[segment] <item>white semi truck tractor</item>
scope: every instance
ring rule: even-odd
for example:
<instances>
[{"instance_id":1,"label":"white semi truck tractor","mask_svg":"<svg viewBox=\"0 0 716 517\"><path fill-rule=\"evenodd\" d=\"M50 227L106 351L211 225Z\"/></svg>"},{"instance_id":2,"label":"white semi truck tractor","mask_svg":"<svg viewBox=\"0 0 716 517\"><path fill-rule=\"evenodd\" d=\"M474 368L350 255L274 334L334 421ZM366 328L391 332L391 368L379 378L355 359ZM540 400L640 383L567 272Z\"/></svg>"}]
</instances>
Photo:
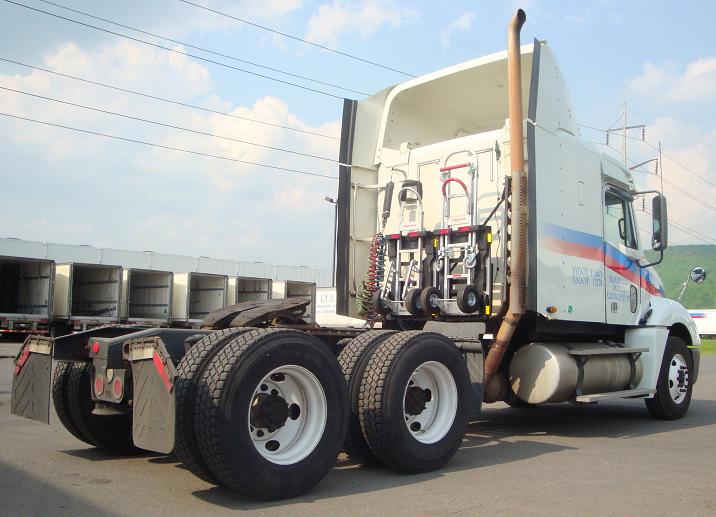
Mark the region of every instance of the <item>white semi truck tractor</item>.
<instances>
[{"instance_id":1,"label":"white semi truck tractor","mask_svg":"<svg viewBox=\"0 0 716 517\"><path fill-rule=\"evenodd\" d=\"M686 309L666 298L658 276L644 254L644 247L663 253L667 246L666 199L658 192L640 192L629 169L580 139L565 83L549 46L540 40L520 47L519 34L526 15L520 9L509 24L508 50L461 64L395 85L361 101L345 100L341 144L337 244L337 313L366 319L366 328L325 328L305 319L307 299L249 300L209 314L198 329L143 329L115 325L57 338L29 337L17 357L13 380L12 412L47 423L51 401L62 424L87 444L123 453L145 450L171 453L198 477L256 498L286 498L305 492L327 475L341 449L360 462L369 460L410 474L440 468L458 451L470 420L478 416L483 403L504 401L513 407L563 402L590 404L618 398L643 399L654 418L677 419L686 415L699 368L699 336ZM651 243L642 242L632 204L636 195L652 197Z\"/></svg>"}]
</instances>

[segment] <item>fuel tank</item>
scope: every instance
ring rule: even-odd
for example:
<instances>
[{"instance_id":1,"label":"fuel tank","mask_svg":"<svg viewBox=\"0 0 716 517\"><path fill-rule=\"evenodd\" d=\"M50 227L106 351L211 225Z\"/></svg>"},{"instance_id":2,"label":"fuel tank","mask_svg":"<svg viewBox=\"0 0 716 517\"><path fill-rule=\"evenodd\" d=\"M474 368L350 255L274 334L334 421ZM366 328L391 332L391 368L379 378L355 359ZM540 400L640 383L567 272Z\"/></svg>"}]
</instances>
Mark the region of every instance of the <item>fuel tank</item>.
<instances>
[{"instance_id":1,"label":"fuel tank","mask_svg":"<svg viewBox=\"0 0 716 517\"><path fill-rule=\"evenodd\" d=\"M577 357L570 354L570 350L579 351L603 349L613 349L612 346L602 343L581 343L567 344L545 343L532 343L519 349L512 358L509 367L509 382L514 393L523 401L532 404L560 402L570 400L575 396L579 377L579 365ZM618 391L629 389L631 374L630 358L628 354L610 354L608 355L591 355L584 357L583 375L581 395ZM633 383L637 384L641 378L643 369L640 360L637 359Z\"/></svg>"}]
</instances>

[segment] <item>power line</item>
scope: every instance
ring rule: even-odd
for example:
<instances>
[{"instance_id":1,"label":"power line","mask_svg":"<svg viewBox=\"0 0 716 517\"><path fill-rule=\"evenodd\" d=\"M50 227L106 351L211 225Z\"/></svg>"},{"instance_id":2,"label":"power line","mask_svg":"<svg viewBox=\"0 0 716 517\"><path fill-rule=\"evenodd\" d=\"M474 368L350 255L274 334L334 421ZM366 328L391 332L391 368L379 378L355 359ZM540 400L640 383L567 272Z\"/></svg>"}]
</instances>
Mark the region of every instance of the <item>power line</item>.
<instances>
[{"instance_id":1,"label":"power line","mask_svg":"<svg viewBox=\"0 0 716 517\"><path fill-rule=\"evenodd\" d=\"M36 8L10 0L2 0L8 3L79 25L97 30L144 44L170 52L189 57L251 75L259 77L319 94L337 99L343 100L344 97L327 92L274 77L245 69L239 67L175 49L123 34L53 13Z\"/></svg>"},{"instance_id":2,"label":"power line","mask_svg":"<svg viewBox=\"0 0 716 517\"><path fill-rule=\"evenodd\" d=\"M8 113L0 112L1 116L12 118L34 123L78 132L133 143L200 156L209 157L222 160L270 169L285 172L337 180L338 178L329 175L283 167L248 161L230 157L164 145L103 133L45 121L42 121Z\"/></svg>"},{"instance_id":3,"label":"power line","mask_svg":"<svg viewBox=\"0 0 716 517\"><path fill-rule=\"evenodd\" d=\"M286 33L256 23L245 19L186 0L179 0L182 2L207 11L229 18L254 27L274 33L282 36L288 38L331 52L362 62L381 68L401 74L409 77L416 78L417 76L379 63L344 52Z\"/></svg>"},{"instance_id":4,"label":"power line","mask_svg":"<svg viewBox=\"0 0 716 517\"><path fill-rule=\"evenodd\" d=\"M339 163L337 160L322 156L282 148L215 134L153 120L115 112L95 107L80 104L32 93L1 86L0 90L3 90L50 101L101 113L155 125L225 140L272 150L335 163Z\"/></svg>"},{"instance_id":5,"label":"power line","mask_svg":"<svg viewBox=\"0 0 716 517\"><path fill-rule=\"evenodd\" d=\"M716 244L716 239L715 239L692 228L676 220L669 216L668 221L669 225L673 225L675 229L679 230L707 244ZM652 215L651 211L647 209L641 209L641 211L647 214Z\"/></svg>"},{"instance_id":6,"label":"power line","mask_svg":"<svg viewBox=\"0 0 716 517\"><path fill-rule=\"evenodd\" d=\"M0 61L3 61L36 70L66 78L131 94L176 105L234 118L255 123L283 129L334 140L340 140L340 138L320 133L300 129L242 116L182 102L124 88L83 78L20 62L0 57Z\"/></svg>"},{"instance_id":7,"label":"power line","mask_svg":"<svg viewBox=\"0 0 716 517\"><path fill-rule=\"evenodd\" d=\"M677 165L701 180L713 187L716 187L716 182L712 181L700 174L694 171L665 152L661 153ZM647 140L643 140L639 138L626 135L626 138L643 142L648 146L657 151L659 151L659 147ZM583 124L576 124L580 127L583 127L592 130L607 134L609 131ZM709 158L702 153L701 154Z\"/></svg>"},{"instance_id":8,"label":"power line","mask_svg":"<svg viewBox=\"0 0 716 517\"><path fill-rule=\"evenodd\" d=\"M326 82L309 77L297 74L240 58L191 44L130 26L75 9L47 0L38 0L44 3L84 16L147 35L208 53L275 72L323 85L361 95L369 95L365 93L346 87Z\"/></svg>"}]
</instances>

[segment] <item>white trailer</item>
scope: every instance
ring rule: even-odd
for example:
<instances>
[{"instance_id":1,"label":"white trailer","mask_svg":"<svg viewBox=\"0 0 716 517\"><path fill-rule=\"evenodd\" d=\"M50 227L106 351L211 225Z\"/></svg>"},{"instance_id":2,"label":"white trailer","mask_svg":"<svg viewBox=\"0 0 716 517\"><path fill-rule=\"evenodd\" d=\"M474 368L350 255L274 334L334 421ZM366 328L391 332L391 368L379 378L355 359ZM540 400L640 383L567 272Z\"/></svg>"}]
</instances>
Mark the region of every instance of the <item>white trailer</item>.
<instances>
[{"instance_id":1,"label":"white trailer","mask_svg":"<svg viewBox=\"0 0 716 517\"><path fill-rule=\"evenodd\" d=\"M230 276L228 280L228 286L227 305L231 305L247 301L264 300L272 299L272 279L266 278L259 278L236 276Z\"/></svg>"},{"instance_id":2,"label":"white trailer","mask_svg":"<svg viewBox=\"0 0 716 517\"><path fill-rule=\"evenodd\" d=\"M198 326L206 315L225 306L227 301L228 279L227 275L221 275L191 272L187 273L174 273L173 281L172 308L171 320L173 325L194 327Z\"/></svg>"},{"instance_id":3,"label":"white trailer","mask_svg":"<svg viewBox=\"0 0 716 517\"><path fill-rule=\"evenodd\" d=\"M173 281L173 272L131 268L124 268L122 279L122 308L121 317L122 321L133 324L164 327L171 325Z\"/></svg>"},{"instance_id":4,"label":"white trailer","mask_svg":"<svg viewBox=\"0 0 716 517\"><path fill-rule=\"evenodd\" d=\"M716 309L702 309L700 310L689 310L689 313L695 324L698 330L699 335L709 337L716 336Z\"/></svg>"},{"instance_id":5,"label":"white trailer","mask_svg":"<svg viewBox=\"0 0 716 517\"><path fill-rule=\"evenodd\" d=\"M76 263L57 264L55 272L54 303L54 325L58 328L63 325L67 327L63 330L83 331L98 326L119 322L122 296L122 266Z\"/></svg>"},{"instance_id":6,"label":"white trailer","mask_svg":"<svg viewBox=\"0 0 716 517\"><path fill-rule=\"evenodd\" d=\"M4 256L0 258L0 333L21 332L44 333L51 331L50 323L52 319L55 266L54 261L41 259Z\"/></svg>"},{"instance_id":7,"label":"white trailer","mask_svg":"<svg viewBox=\"0 0 716 517\"><path fill-rule=\"evenodd\" d=\"M310 299L310 304L306 307L305 317L310 321L315 321L316 293L316 284L311 282L280 280L274 280L272 286L272 299L279 299L292 298L296 297Z\"/></svg>"}]
</instances>

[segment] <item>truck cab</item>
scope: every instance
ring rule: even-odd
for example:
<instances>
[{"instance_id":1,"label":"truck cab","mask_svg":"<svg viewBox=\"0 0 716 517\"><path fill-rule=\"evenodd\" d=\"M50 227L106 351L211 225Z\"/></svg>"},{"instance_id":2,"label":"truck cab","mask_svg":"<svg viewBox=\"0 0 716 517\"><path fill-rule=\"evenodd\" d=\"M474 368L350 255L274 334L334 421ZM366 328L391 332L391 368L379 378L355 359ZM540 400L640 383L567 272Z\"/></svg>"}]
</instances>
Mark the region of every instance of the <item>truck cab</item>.
<instances>
[{"instance_id":1,"label":"truck cab","mask_svg":"<svg viewBox=\"0 0 716 517\"><path fill-rule=\"evenodd\" d=\"M507 84L508 52L500 52L401 83L360 101L345 101L341 161L339 193L337 296L338 312L346 316L367 318L369 326L379 321L383 328L423 328L431 322L484 323L472 331L482 341L485 355L507 315L511 281L512 247L511 142ZM587 343L645 351L631 354L644 372L626 384L640 396L653 397L668 340L676 337L684 343L695 382L699 360L699 335L684 307L666 298L661 280L643 251L650 248L662 254L668 243L666 200L659 192L640 192L630 169L580 137L567 86L548 43L536 40L519 48L526 179L526 276L524 311L506 356L502 384L510 384L509 361L524 346L540 342ZM650 198L653 229L638 229L633 201L641 195ZM465 304L471 297L478 300L476 308ZM504 398L505 387L495 390Z\"/></svg>"}]
</instances>

